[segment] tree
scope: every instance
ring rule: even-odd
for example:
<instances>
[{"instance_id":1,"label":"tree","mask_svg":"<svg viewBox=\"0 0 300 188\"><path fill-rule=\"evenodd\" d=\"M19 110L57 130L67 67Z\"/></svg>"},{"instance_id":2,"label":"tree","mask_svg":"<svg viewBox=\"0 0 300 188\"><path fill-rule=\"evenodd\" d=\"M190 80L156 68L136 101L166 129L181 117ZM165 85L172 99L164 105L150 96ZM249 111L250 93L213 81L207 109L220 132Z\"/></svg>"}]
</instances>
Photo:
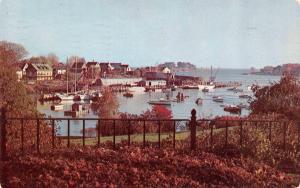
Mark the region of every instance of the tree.
<instances>
[{"instance_id":1,"label":"tree","mask_svg":"<svg viewBox=\"0 0 300 188\"><path fill-rule=\"evenodd\" d=\"M108 88L106 88L101 92L102 96L98 98L97 105L98 116L102 118L112 118L117 117L118 114L117 113L119 105L116 98L115 94Z\"/></svg>"},{"instance_id":2,"label":"tree","mask_svg":"<svg viewBox=\"0 0 300 188\"><path fill-rule=\"evenodd\" d=\"M55 66L55 65L59 64L59 58L53 53L49 53L47 57L48 61L49 62L51 66Z\"/></svg>"},{"instance_id":3,"label":"tree","mask_svg":"<svg viewBox=\"0 0 300 188\"><path fill-rule=\"evenodd\" d=\"M253 90L255 98L250 104L250 107L252 111L251 115L278 115L283 116L290 119L300 119L300 87L298 82L295 77L289 74L282 75L281 81L273 83L269 86L262 87L256 86L253 87Z\"/></svg>"},{"instance_id":4,"label":"tree","mask_svg":"<svg viewBox=\"0 0 300 188\"><path fill-rule=\"evenodd\" d=\"M22 45L10 42L4 41L0 41L0 63L1 65L5 63L5 64L7 63L12 64L17 62L23 59L28 53L24 47Z\"/></svg>"}]
</instances>

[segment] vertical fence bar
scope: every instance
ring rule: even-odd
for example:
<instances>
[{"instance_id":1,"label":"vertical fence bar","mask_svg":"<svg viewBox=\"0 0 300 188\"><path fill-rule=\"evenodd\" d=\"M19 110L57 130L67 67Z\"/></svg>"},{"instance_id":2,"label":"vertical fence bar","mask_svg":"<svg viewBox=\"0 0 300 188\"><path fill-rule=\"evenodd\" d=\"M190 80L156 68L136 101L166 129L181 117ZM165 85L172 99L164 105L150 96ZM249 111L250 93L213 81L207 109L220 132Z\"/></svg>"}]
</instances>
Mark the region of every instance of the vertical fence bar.
<instances>
[{"instance_id":1,"label":"vertical fence bar","mask_svg":"<svg viewBox=\"0 0 300 188\"><path fill-rule=\"evenodd\" d=\"M82 142L83 140L83 146L85 146L85 119L83 119L83 131L82 140L83 138Z\"/></svg>"},{"instance_id":2,"label":"vertical fence bar","mask_svg":"<svg viewBox=\"0 0 300 188\"><path fill-rule=\"evenodd\" d=\"M116 120L113 120L113 149L115 149L116 143Z\"/></svg>"},{"instance_id":3,"label":"vertical fence bar","mask_svg":"<svg viewBox=\"0 0 300 188\"><path fill-rule=\"evenodd\" d=\"M67 146L69 149L70 145L70 119L68 119L67 122Z\"/></svg>"},{"instance_id":4,"label":"vertical fence bar","mask_svg":"<svg viewBox=\"0 0 300 188\"><path fill-rule=\"evenodd\" d=\"M52 149L56 148L55 147L55 121L56 120L52 119Z\"/></svg>"},{"instance_id":5,"label":"vertical fence bar","mask_svg":"<svg viewBox=\"0 0 300 188\"><path fill-rule=\"evenodd\" d=\"M272 122L268 122L269 126L269 141L272 142Z\"/></svg>"},{"instance_id":6,"label":"vertical fence bar","mask_svg":"<svg viewBox=\"0 0 300 188\"><path fill-rule=\"evenodd\" d=\"M1 126L1 140L0 138L1 143L0 148L1 146L1 160L3 161L7 159L7 155L6 144L7 140L6 135L7 131L6 133L6 122L7 124L6 117L6 111L3 107L1 110L0 124Z\"/></svg>"},{"instance_id":7,"label":"vertical fence bar","mask_svg":"<svg viewBox=\"0 0 300 188\"><path fill-rule=\"evenodd\" d=\"M196 111L194 108L191 112L192 117L191 115L190 127L191 131L190 129L191 133L190 133L191 135L191 150L196 150L196 123L197 125L196 118Z\"/></svg>"},{"instance_id":8,"label":"vertical fence bar","mask_svg":"<svg viewBox=\"0 0 300 188\"><path fill-rule=\"evenodd\" d=\"M145 147L145 143L146 139L145 140L146 128L146 123L144 119L143 122L143 147Z\"/></svg>"},{"instance_id":9,"label":"vertical fence bar","mask_svg":"<svg viewBox=\"0 0 300 188\"><path fill-rule=\"evenodd\" d=\"M97 133L97 144L99 148L100 146L100 119L98 119Z\"/></svg>"},{"instance_id":10,"label":"vertical fence bar","mask_svg":"<svg viewBox=\"0 0 300 188\"><path fill-rule=\"evenodd\" d=\"M130 134L131 130L130 132L131 126L131 122L132 121L128 120L128 145L129 147L131 142L130 139Z\"/></svg>"},{"instance_id":11,"label":"vertical fence bar","mask_svg":"<svg viewBox=\"0 0 300 188\"><path fill-rule=\"evenodd\" d=\"M285 152L286 149L286 137L287 127L287 123L285 120L284 125L284 129L283 142L283 148Z\"/></svg>"},{"instance_id":12,"label":"vertical fence bar","mask_svg":"<svg viewBox=\"0 0 300 188\"><path fill-rule=\"evenodd\" d=\"M158 148L162 147L161 146L161 122L159 119L158 124Z\"/></svg>"},{"instance_id":13,"label":"vertical fence bar","mask_svg":"<svg viewBox=\"0 0 300 188\"><path fill-rule=\"evenodd\" d=\"M36 129L37 133L37 152L40 153L40 121L41 120L37 119L37 125Z\"/></svg>"},{"instance_id":14,"label":"vertical fence bar","mask_svg":"<svg viewBox=\"0 0 300 188\"><path fill-rule=\"evenodd\" d=\"M21 149L23 155L24 153L24 119L21 119Z\"/></svg>"},{"instance_id":15,"label":"vertical fence bar","mask_svg":"<svg viewBox=\"0 0 300 188\"><path fill-rule=\"evenodd\" d=\"M298 122L298 147L300 150L300 122Z\"/></svg>"},{"instance_id":16,"label":"vertical fence bar","mask_svg":"<svg viewBox=\"0 0 300 188\"><path fill-rule=\"evenodd\" d=\"M243 121L240 121L240 145L242 148L243 144Z\"/></svg>"},{"instance_id":17,"label":"vertical fence bar","mask_svg":"<svg viewBox=\"0 0 300 188\"><path fill-rule=\"evenodd\" d=\"M212 150L213 147L213 124L210 123L210 146Z\"/></svg>"},{"instance_id":18,"label":"vertical fence bar","mask_svg":"<svg viewBox=\"0 0 300 188\"><path fill-rule=\"evenodd\" d=\"M176 122L174 119L173 126L173 147L175 150L176 145L175 141L176 143Z\"/></svg>"},{"instance_id":19,"label":"vertical fence bar","mask_svg":"<svg viewBox=\"0 0 300 188\"><path fill-rule=\"evenodd\" d=\"M226 120L225 134L225 147L227 147L228 141L228 120Z\"/></svg>"}]
</instances>

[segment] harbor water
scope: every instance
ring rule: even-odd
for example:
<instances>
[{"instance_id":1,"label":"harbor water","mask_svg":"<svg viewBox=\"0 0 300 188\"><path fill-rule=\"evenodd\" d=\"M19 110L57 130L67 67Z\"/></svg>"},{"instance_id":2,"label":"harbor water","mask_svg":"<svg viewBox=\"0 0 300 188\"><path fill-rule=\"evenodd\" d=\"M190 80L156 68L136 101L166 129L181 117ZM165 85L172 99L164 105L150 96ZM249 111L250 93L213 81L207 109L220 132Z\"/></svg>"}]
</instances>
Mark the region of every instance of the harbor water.
<instances>
[{"instance_id":1,"label":"harbor water","mask_svg":"<svg viewBox=\"0 0 300 188\"><path fill-rule=\"evenodd\" d=\"M173 118L178 119L189 119L193 108L197 110L197 118L212 118L217 116L234 115L224 111L224 107L222 105L230 104L237 105L242 103L247 105L248 99L239 98L239 95L243 94L252 95L252 92L247 88L253 84L267 85L274 81L278 81L281 77L277 76L256 75L250 74L245 75L242 73L247 73L247 70L236 70L224 69L220 70L214 70L212 74L216 74L216 82L238 82L242 83L243 93L238 92L228 91L227 88L220 88L216 89L212 92L204 93L200 90L194 89L179 89L165 93L163 92L149 92L134 94L133 98L126 98L120 93L116 94L116 99L119 104L119 112L124 112L134 114L141 114L145 111L153 107L147 102L151 100L156 100L160 98L166 98L167 93L171 99L176 98L177 93L180 92L187 98L182 102L172 102L171 105L166 107L172 111ZM38 103L37 107L39 111L47 116L56 117L64 117L64 112L62 111L52 111L50 107L52 103L43 103L45 104ZM76 120L71 120L71 129L70 131L72 136L77 136L82 135L82 121ZM180 74L200 76L206 79L211 75L210 70L203 69L196 72L180 73ZM58 122L59 126L58 134L63 135L67 134L67 121ZM89 112L85 115L81 117L89 118L98 117L98 114L89 109ZM212 100L212 96L221 96L225 99L223 103L216 102ZM64 111L71 109L73 101L62 103L64 106ZM86 121L86 128L96 127L96 121ZM242 109L240 116L244 116L248 115L250 111L247 109ZM195 102L200 96L203 100L202 105L197 105Z\"/></svg>"}]
</instances>

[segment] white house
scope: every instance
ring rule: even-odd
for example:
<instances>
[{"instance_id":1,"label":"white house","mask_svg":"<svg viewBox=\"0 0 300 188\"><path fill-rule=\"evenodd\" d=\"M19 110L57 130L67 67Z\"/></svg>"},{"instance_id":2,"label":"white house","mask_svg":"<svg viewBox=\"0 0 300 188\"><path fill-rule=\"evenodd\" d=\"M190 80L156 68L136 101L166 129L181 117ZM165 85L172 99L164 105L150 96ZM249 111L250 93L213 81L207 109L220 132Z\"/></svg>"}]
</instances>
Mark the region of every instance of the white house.
<instances>
[{"instance_id":1,"label":"white house","mask_svg":"<svg viewBox=\"0 0 300 188\"><path fill-rule=\"evenodd\" d=\"M161 72L166 73L171 73L171 70L167 67L163 67L161 70Z\"/></svg>"}]
</instances>

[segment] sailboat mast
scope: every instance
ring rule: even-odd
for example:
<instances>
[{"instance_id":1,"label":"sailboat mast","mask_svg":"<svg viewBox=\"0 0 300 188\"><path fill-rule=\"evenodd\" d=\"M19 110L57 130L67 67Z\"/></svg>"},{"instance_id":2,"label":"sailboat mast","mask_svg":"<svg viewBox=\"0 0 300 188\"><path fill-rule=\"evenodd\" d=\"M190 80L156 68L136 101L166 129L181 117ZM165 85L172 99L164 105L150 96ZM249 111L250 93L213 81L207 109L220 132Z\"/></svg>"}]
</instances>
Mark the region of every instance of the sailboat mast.
<instances>
[{"instance_id":1,"label":"sailboat mast","mask_svg":"<svg viewBox=\"0 0 300 188\"><path fill-rule=\"evenodd\" d=\"M75 94L77 89L77 87L76 89L77 85L77 58L75 58Z\"/></svg>"},{"instance_id":2,"label":"sailboat mast","mask_svg":"<svg viewBox=\"0 0 300 188\"><path fill-rule=\"evenodd\" d=\"M65 64L67 64L66 68L67 82L67 96L68 94L68 84L69 86L68 81L68 68L69 64L68 57L67 58L67 63Z\"/></svg>"}]
</instances>

